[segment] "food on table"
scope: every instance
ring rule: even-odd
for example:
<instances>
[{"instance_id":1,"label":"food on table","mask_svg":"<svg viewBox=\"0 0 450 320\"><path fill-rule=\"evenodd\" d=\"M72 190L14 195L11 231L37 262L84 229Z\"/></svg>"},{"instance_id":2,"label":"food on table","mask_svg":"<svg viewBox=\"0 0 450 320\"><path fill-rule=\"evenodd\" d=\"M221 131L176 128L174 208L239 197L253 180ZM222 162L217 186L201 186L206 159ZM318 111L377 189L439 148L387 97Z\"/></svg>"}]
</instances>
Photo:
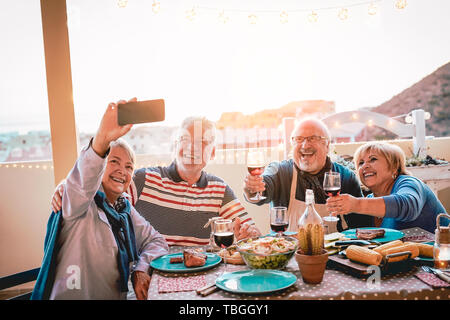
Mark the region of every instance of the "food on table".
<instances>
[{"instance_id":1,"label":"food on table","mask_svg":"<svg viewBox=\"0 0 450 320\"><path fill-rule=\"evenodd\" d=\"M433 246L429 244L419 243L415 243L419 250L419 256L433 258Z\"/></svg>"},{"instance_id":2,"label":"food on table","mask_svg":"<svg viewBox=\"0 0 450 320\"><path fill-rule=\"evenodd\" d=\"M396 241L392 241L379 246L373 249L375 251L385 256L384 251L390 248L391 248L403 245L403 242L400 240L394 240Z\"/></svg>"},{"instance_id":3,"label":"food on table","mask_svg":"<svg viewBox=\"0 0 450 320\"><path fill-rule=\"evenodd\" d=\"M300 226L298 231L297 238L298 236L299 245L302 254L309 255L315 255L322 254L322 250L324 249L324 231L322 226L318 224L307 224L306 227Z\"/></svg>"},{"instance_id":4,"label":"food on table","mask_svg":"<svg viewBox=\"0 0 450 320\"><path fill-rule=\"evenodd\" d=\"M266 236L268 237L253 238L242 240L237 243L237 249L244 261L249 267L257 269L281 269L285 267L294 254L297 249L298 243L296 239L291 237L276 237Z\"/></svg>"},{"instance_id":5,"label":"food on table","mask_svg":"<svg viewBox=\"0 0 450 320\"><path fill-rule=\"evenodd\" d=\"M363 229L357 228L356 231L356 235L357 239L366 240L372 240L372 239L384 237L385 233L385 230L383 229Z\"/></svg>"},{"instance_id":6,"label":"food on table","mask_svg":"<svg viewBox=\"0 0 450 320\"><path fill-rule=\"evenodd\" d=\"M324 235L324 241L327 242L333 242L335 241L347 239L345 235L345 234L339 232L335 232L333 233Z\"/></svg>"},{"instance_id":7,"label":"food on table","mask_svg":"<svg viewBox=\"0 0 450 320\"><path fill-rule=\"evenodd\" d=\"M385 259L388 255L401 252L411 252L411 254L410 258L412 259L418 256L419 254L419 249L417 245L412 243L408 243L410 244L405 244L384 250L383 252ZM405 260L409 257L407 255L403 255L398 257L389 258L389 262L395 262Z\"/></svg>"},{"instance_id":8,"label":"food on table","mask_svg":"<svg viewBox=\"0 0 450 320\"><path fill-rule=\"evenodd\" d=\"M172 264L178 263L182 263L183 261L183 257L171 257L169 261Z\"/></svg>"},{"instance_id":9,"label":"food on table","mask_svg":"<svg viewBox=\"0 0 450 320\"><path fill-rule=\"evenodd\" d=\"M239 265L241 265L245 264L243 259L242 259L241 255L237 250L236 244L229 247L221 250L218 253L223 259L225 255L226 257L227 263Z\"/></svg>"},{"instance_id":10,"label":"food on table","mask_svg":"<svg viewBox=\"0 0 450 320\"><path fill-rule=\"evenodd\" d=\"M381 254L373 250L368 248L355 245L350 245L346 250L346 255L349 259L354 261L359 262L370 265L374 265L378 266L382 262L383 258Z\"/></svg>"},{"instance_id":11,"label":"food on table","mask_svg":"<svg viewBox=\"0 0 450 320\"><path fill-rule=\"evenodd\" d=\"M184 249L183 252L184 263L186 267L199 267L205 265L206 263L207 256L204 254L195 249Z\"/></svg>"}]
</instances>

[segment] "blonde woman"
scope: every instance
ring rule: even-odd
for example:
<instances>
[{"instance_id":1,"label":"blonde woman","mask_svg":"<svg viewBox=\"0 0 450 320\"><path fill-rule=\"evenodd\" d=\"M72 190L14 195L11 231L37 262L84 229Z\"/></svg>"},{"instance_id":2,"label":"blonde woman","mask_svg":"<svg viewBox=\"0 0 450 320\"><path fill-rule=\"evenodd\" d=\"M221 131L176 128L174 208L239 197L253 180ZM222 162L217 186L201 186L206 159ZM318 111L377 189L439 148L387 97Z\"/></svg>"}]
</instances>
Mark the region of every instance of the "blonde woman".
<instances>
[{"instance_id":1,"label":"blonde woman","mask_svg":"<svg viewBox=\"0 0 450 320\"><path fill-rule=\"evenodd\" d=\"M410 175L406 169L404 152L396 145L380 142L369 142L359 147L355 152L354 160L361 183L373 192L366 198L357 198L347 194L331 197L327 201L327 210L334 215L353 212L375 216L381 222L380 226L385 228L400 229L419 227L433 233L436 227L436 215L445 212L444 207L428 186L420 180Z\"/></svg>"}]
</instances>

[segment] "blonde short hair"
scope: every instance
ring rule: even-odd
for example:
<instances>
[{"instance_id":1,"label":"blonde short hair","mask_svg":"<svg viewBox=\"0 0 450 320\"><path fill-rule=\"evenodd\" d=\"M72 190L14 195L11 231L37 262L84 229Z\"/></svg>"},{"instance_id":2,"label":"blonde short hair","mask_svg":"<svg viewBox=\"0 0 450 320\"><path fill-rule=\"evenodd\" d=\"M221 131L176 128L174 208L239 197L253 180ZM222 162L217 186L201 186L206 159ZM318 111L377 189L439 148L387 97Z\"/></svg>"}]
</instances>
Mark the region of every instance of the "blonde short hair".
<instances>
[{"instance_id":1,"label":"blonde short hair","mask_svg":"<svg viewBox=\"0 0 450 320\"><path fill-rule=\"evenodd\" d=\"M406 158L405 154L402 149L398 146L393 144L382 142L369 142L359 147L355 152L354 157L354 163L356 168L359 168L359 162L362 156L368 152L372 151L382 156L386 159L389 166L389 169L395 171L397 176L402 175L411 175L406 169Z\"/></svg>"},{"instance_id":2,"label":"blonde short hair","mask_svg":"<svg viewBox=\"0 0 450 320\"><path fill-rule=\"evenodd\" d=\"M136 164L136 156L134 151L128 143L122 138L118 138L117 140L111 142L110 144L110 148L116 147L120 147L124 149L128 154L133 165L134 167Z\"/></svg>"}]
</instances>

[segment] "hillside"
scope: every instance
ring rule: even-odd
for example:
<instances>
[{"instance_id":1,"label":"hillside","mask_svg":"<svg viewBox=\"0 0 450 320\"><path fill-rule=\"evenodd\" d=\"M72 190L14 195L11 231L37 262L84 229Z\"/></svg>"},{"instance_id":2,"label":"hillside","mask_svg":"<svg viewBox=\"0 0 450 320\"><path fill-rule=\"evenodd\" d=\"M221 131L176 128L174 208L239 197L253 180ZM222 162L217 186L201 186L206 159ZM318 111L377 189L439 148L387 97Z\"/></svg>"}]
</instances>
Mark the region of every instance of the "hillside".
<instances>
[{"instance_id":1,"label":"hillside","mask_svg":"<svg viewBox=\"0 0 450 320\"><path fill-rule=\"evenodd\" d=\"M431 119L426 121L426 135L435 137L450 136L450 62L438 69L418 82L382 104L371 109L372 111L392 116L409 113L412 110L421 108L427 111L431 114ZM371 139L392 138L392 134L380 128L368 128L368 134L367 138Z\"/></svg>"}]
</instances>

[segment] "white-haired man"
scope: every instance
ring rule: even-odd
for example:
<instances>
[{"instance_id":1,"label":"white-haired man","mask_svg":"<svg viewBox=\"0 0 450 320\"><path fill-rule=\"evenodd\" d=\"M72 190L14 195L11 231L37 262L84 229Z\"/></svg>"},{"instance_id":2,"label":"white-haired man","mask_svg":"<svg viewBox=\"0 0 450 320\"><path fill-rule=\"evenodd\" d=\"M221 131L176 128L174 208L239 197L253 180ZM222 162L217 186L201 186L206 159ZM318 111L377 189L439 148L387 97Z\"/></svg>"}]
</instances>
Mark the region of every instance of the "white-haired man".
<instances>
[{"instance_id":1,"label":"white-haired man","mask_svg":"<svg viewBox=\"0 0 450 320\"><path fill-rule=\"evenodd\" d=\"M293 159L285 160L278 162L272 162L265 170L262 176L247 175L244 182L244 194L247 201L259 205L270 202L275 206L284 206L288 208L289 226L289 231L297 231L297 222L305 209L305 189L313 189L315 197L315 208L321 216L329 215L326 206L327 195L323 189L323 181L325 172L330 171L339 172L341 176L341 193L346 193L358 197L362 197L360 185L354 173L342 165L332 162L329 156L330 136L328 128L322 121L315 119L305 119L296 125L291 135L291 141L293 148ZM373 225L373 218L365 215L349 214L340 218L336 229L340 231L348 227L352 228ZM266 199L258 201L249 199L257 192L262 192Z\"/></svg>"}]
</instances>

